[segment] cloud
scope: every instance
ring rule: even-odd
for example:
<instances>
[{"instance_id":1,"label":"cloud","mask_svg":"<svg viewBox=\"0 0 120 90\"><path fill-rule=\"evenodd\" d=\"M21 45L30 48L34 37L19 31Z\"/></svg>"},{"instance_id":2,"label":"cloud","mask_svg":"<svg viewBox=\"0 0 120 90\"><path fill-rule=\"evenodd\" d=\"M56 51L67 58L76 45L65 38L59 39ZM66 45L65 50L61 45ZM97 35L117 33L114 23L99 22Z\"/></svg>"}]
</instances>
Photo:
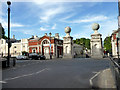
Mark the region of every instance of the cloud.
<instances>
[{"instance_id":1,"label":"cloud","mask_svg":"<svg viewBox=\"0 0 120 90\"><path fill-rule=\"evenodd\" d=\"M0 23L2 23L2 25L5 29L6 28L8 27L8 23L5 19L1 18L0 19ZM10 26L13 27L23 27L25 26L19 23L11 23Z\"/></svg>"},{"instance_id":2,"label":"cloud","mask_svg":"<svg viewBox=\"0 0 120 90\"><path fill-rule=\"evenodd\" d=\"M52 30L56 29L56 24L54 24L51 29L54 29Z\"/></svg>"},{"instance_id":3,"label":"cloud","mask_svg":"<svg viewBox=\"0 0 120 90\"><path fill-rule=\"evenodd\" d=\"M20 32L27 35L34 35L37 34L33 31L35 30L25 29L19 30L15 29L12 29L13 32L18 32L19 33Z\"/></svg>"},{"instance_id":4,"label":"cloud","mask_svg":"<svg viewBox=\"0 0 120 90\"><path fill-rule=\"evenodd\" d=\"M104 40L106 36L111 35L113 32L113 30L117 30L118 28L118 23L117 19L112 18L112 19L107 20L109 21L102 22L100 23L100 27L101 27L99 31L102 35L103 39Z\"/></svg>"},{"instance_id":5,"label":"cloud","mask_svg":"<svg viewBox=\"0 0 120 90\"><path fill-rule=\"evenodd\" d=\"M13 2L35 2L41 4L45 3L44 4L47 2L117 2L119 0L10 0ZM2 0L2 2L7 2L7 0Z\"/></svg>"},{"instance_id":6,"label":"cloud","mask_svg":"<svg viewBox=\"0 0 120 90\"><path fill-rule=\"evenodd\" d=\"M52 18L59 14L64 12L64 9L61 7L55 7L57 8L53 7L55 8L51 8L43 11L41 16L40 17L40 22L47 22Z\"/></svg>"},{"instance_id":7,"label":"cloud","mask_svg":"<svg viewBox=\"0 0 120 90\"><path fill-rule=\"evenodd\" d=\"M117 30L118 26L118 23L116 18L112 17L108 17L108 19L103 22L98 22L100 26L100 29L98 31L101 35L102 33L102 39L103 41L106 37L107 36L112 34L113 30ZM77 31L80 31L72 35L74 38L74 39L83 37L87 38L91 38L91 34L94 33L94 32L91 27L92 27L92 24L94 23L92 23L88 24L81 27L83 28L79 28L81 29Z\"/></svg>"},{"instance_id":8,"label":"cloud","mask_svg":"<svg viewBox=\"0 0 120 90\"><path fill-rule=\"evenodd\" d=\"M46 28L40 27L40 31L48 31L48 29Z\"/></svg>"},{"instance_id":9,"label":"cloud","mask_svg":"<svg viewBox=\"0 0 120 90\"><path fill-rule=\"evenodd\" d=\"M70 23L77 23L75 24L84 23L92 22L105 21L107 18L108 20L108 17L103 15L99 15L93 16L94 15L91 15L83 17L83 19L79 18L79 19L69 21L67 20L63 20L63 22Z\"/></svg>"}]
</instances>

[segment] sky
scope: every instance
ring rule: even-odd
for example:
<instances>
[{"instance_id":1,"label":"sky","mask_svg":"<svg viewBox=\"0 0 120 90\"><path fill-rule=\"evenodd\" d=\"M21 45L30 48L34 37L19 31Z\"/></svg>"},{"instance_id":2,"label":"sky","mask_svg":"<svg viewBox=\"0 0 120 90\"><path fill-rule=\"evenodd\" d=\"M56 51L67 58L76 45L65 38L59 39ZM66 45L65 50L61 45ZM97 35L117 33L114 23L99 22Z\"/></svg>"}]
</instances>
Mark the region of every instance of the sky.
<instances>
[{"instance_id":1,"label":"sky","mask_svg":"<svg viewBox=\"0 0 120 90\"><path fill-rule=\"evenodd\" d=\"M64 31L64 28L68 26L71 27L71 31L70 35L74 38L72 39L83 38L91 38L91 34L95 33L94 32L91 27L93 23L99 23L100 25L100 29L97 31L102 34L103 41L106 36L111 35L111 32L112 34L113 30L117 30L118 26L118 19L117 21L118 15L118 3L116 2L91 2L79 2L69 1L65 2L64 0L60 2L49 2L45 0L44 1L40 0L41 1L35 0L31 0L33 1L23 2L24 1L15 2L13 1L11 5L11 25L10 32L11 38L14 34L17 40L18 39L29 38L33 35L38 35L36 36L40 37L44 36L44 33L48 33L48 36L51 31L53 37L54 35L55 37L55 33L59 33L61 40L66 35ZM0 22L4 28L7 36L7 6L6 2L0 2Z\"/></svg>"}]
</instances>

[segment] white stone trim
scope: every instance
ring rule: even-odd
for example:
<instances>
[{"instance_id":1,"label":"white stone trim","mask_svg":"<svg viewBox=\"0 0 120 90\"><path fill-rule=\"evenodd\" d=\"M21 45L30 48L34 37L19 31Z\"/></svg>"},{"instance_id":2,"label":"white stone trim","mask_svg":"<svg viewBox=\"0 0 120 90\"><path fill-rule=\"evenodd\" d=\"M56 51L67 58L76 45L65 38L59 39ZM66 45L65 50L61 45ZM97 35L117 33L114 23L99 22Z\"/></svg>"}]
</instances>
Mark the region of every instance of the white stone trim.
<instances>
[{"instance_id":1,"label":"white stone trim","mask_svg":"<svg viewBox=\"0 0 120 90\"><path fill-rule=\"evenodd\" d=\"M50 44L50 40L49 39L44 39L41 41L41 45L42 44L44 40L47 40Z\"/></svg>"}]
</instances>

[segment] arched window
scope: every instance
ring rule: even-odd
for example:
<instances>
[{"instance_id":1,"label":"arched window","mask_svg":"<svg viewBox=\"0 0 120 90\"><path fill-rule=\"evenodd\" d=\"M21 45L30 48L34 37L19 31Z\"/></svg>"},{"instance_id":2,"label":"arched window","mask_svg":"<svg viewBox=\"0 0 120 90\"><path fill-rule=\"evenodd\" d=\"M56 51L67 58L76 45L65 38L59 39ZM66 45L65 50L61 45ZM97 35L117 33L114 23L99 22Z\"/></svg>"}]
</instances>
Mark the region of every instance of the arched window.
<instances>
[{"instance_id":1,"label":"arched window","mask_svg":"<svg viewBox=\"0 0 120 90\"><path fill-rule=\"evenodd\" d=\"M44 40L43 43L44 44L49 44L48 40Z\"/></svg>"}]
</instances>

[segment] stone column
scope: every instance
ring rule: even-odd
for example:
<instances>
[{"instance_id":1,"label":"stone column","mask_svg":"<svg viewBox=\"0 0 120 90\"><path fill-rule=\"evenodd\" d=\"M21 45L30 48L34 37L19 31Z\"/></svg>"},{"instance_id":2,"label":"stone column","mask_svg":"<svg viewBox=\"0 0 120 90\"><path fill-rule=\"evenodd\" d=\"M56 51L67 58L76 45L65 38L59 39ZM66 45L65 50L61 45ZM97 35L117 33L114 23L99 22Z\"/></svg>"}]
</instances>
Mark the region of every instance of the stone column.
<instances>
[{"instance_id":1,"label":"stone column","mask_svg":"<svg viewBox=\"0 0 120 90\"><path fill-rule=\"evenodd\" d=\"M73 46L72 48L73 44L73 37L70 36L71 28L70 27L66 27L65 30L66 36L62 38L64 39L63 42L63 58L73 58L73 51L72 53L73 49Z\"/></svg>"},{"instance_id":2,"label":"stone column","mask_svg":"<svg viewBox=\"0 0 120 90\"><path fill-rule=\"evenodd\" d=\"M99 33L98 32L99 27L100 28L99 24L95 23L92 25L92 30L93 28L94 32L91 36L91 42L90 40L91 48L91 58L103 58L103 51L102 44L102 40L101 36L103 36Z\"/></svg>"}]
</instances>

